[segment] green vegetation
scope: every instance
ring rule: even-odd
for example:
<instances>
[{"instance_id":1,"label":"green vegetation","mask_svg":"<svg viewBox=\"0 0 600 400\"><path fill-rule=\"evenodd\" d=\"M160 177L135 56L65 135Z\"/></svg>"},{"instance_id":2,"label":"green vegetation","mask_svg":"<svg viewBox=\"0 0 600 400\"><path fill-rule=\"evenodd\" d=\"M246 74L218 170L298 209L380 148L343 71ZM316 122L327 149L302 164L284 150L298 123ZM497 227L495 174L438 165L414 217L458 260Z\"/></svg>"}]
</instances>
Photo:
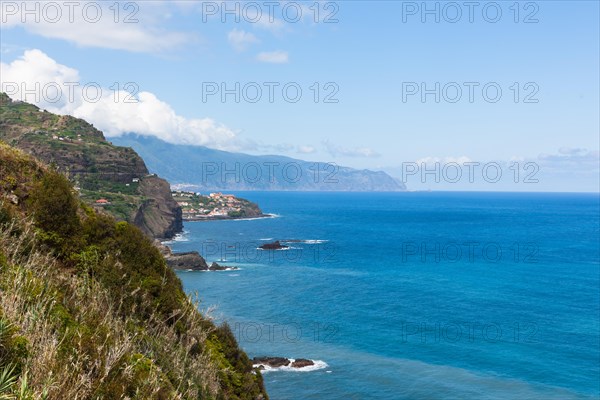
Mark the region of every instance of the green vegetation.
<instances>
[{"instance_id":1,"label":"green vegetation","mask_svg":"<svg viewBox=\"0 0 600 400\"><path fill-rule=\"evenodd\" d=\"M0 93L0 139L13 146L20 148L46 162L56 164L62 172L68 175L70 179L79 189L85 202L91 206L100 198L114 198L113 207L107 208L117 219L130 222L145 198L139 182L148 172L143 162L132 149L113 146L105 140L103 134L85 121L68 116L62 116L42 111L35 106L24 102L13 102L5 93Z\"/></svg>"},{"instance_id":2,"label":"green vegetation","mask_svg":"<svg viewBox=\"0 0 600 400\"><path fill-rule=\"evenodd\" d=\"M137 228L91 208L79 200L69 181L56 171L0 141L0 399L267 399L260 372L253 370L250 360L238 346L228 326L216 326L198 312L197 304L184 294L179 280L149 239Z\"/></svg>"}]
</instances>

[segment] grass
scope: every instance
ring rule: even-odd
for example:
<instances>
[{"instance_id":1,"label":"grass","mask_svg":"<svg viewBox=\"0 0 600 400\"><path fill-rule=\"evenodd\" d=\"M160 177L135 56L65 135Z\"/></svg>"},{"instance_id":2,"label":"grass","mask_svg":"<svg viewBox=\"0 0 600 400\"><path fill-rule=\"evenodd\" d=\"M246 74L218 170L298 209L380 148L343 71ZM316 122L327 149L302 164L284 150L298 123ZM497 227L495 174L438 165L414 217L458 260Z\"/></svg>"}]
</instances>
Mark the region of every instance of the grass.
<instances>
[{"instance_id":1,"label":"grass","mask_svg":"<svg viewBox=\"0 0 600 400\"><path fill-rule=\"evenodd\" d=\"M266 399L261 374L253 369L250 360L238 346L229 327L216 325L198 311L198 303L183 292L181 283L149 239L135 227L125 222L117 222L110 216L95 211L81 202L67 180L55 171L23 153L0 142L0 399L40 400L45 399Z\"/></svg>"},{"instance_id":2,"label":"grass","mask_svg":"<svg viewBox=\"0 0 600 400\"><path fill-rule=\"evenodd\" d=\"M177 317L178 321L186 321L188 330L183 337L175 325L164 324L164 315L153 311L142 326L136 316L136 310L125 306L123 299L116 302L112 293L97 281L85 275L75 277L69 272L56 267L59 261L39 252L26 250L35 239L34 229L31 224L27 224L18 236L11 235L16 225L8 227L0 236L0 248L13 250L5 254L6 261L2 268L0 306L4 320L17 327L16 332L27 339L27 356L22 365L19 380L15 379L15 364L4 366L2 374L6 375L4 393L17 394L25 384L25 398L43 398L44 394L54 399L92 399L113 398L150 399L199 398L200 394L208 398L216 398L220 390L217 377L218 372L207 352L188 356L195 343L203 342L210 333L206 323L197 313L195 304L187 300Z\"/></svg>"}]
</instances>

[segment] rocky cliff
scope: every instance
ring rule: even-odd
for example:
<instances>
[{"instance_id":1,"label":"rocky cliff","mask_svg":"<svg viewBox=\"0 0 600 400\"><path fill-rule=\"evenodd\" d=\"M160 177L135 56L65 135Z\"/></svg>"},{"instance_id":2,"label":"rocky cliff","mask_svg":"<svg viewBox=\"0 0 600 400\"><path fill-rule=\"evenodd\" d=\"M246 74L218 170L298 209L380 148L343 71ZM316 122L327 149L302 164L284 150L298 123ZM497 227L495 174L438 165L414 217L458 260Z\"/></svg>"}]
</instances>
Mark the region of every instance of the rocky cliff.
<instances>
[{"instance_id":1,"label":"rocky cliff","mask_svg":"<svg viewBox=\"0 0 600 400\"><path fill-rule=\"evenodd\" d=\"M145 198L135 213L133 219L133 223L149 236L157 238L170 238L183 230L182 215L182 209L172 197L169 184L163 179L153 176L149 176L142 180L140 184L140 192Z\"/></svg>"},{"instance_id":2,"label":"rocky cliff","mask_svg":"<svg viewBox=\"0 0 600 400\"><path fill-rule=\"evenodd\" d=\"M56 165L60 171L67 175L79 191L82 198L89 204L103 209L119 219L133 223L149 236L155 238L171 238L182 229L181 209L171 196L169 184L164 180L154 175L150 175L142 158L132 149L113 145L105 139L104 134L85 121L69 116L61 116L44 111L33 105L18 101L12 101L5 93L0 93L0 140L21 149L47 163Z\"/></svg>"}]
</instances>

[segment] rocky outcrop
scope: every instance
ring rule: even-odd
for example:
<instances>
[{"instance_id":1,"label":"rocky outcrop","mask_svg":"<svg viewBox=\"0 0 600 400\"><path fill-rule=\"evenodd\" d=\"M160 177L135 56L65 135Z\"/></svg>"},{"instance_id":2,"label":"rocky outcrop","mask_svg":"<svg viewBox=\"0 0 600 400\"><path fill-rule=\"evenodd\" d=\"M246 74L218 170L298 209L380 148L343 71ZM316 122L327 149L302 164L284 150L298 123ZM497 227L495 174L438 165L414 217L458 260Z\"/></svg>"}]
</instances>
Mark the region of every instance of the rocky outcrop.
<instances>
[{"instance_id":1,"label":"rocky outcrop","mask_svg":"<svg viewBox=\"0 0 600 400\"><path fill-rule=\"evenodd\" d=\"M172 253L165 257L167 264L172 268L176 270L186 270L205 271L209 269L209 268L205 260L199 253L194 251L195 252L177 253Z\"/></svg>"},{"instance_id":2,"label":"rocky outcrop","mask_svg":"<svg viewBox=\"0 0 600 400\"><path fill-rule=\"evenodd\" d=\"M259 246L260 249L267 250L278 250L287 248L290 246L283 245L279 242L281 241L275 241L275 242L263 244L264 245Z\"/></svg>"},{"instance_id":3,"label":"rocky outcrop","mask_svg":"<svg viewBox=\"0 0 600 400\"><path fill-rule=\"evenodd\" d=\"M170 247L162 243L158 240L154 240L154 244L159 250L164 257L168 265L175 270L209 271L218 271L237 270L237 267L223 266L214 261L209 267L204 258L197 252L173 253Z\"/></svg>"},{"instance_id":4,"label":"rocky outcrop","mask_svg":"<svg viewBox=\"0 0 600 400\"><path fill-rule=\"evenodd\" d=\"M273 368L289 367L294 368L303 368L316 365L314 361L307 359L291 359L280 357L255 357L252 361L254 367L260 370L264 370L266 367Z\"/></svg>"},{"instance_id":5,"label":"rocky outcrop","mask_svg":"<svg viewBox=\"0 0 600 400\"><path fill-rule=\"evenodd\" d=\"M208 269L211 271L221 271L232 270L236 270L238 269L237 267L223 266L222 266L215 262L214 261Z\"/></svg>"},{"instance_id":6,"label":"rocky outcrop","mask_svg":"<svg viewBox=\"0 0 600 400\"><path fill-rule=\"evenodd\" d=\"M295 361L291 363L291 367L296 368L303 368L308 366L312 366L315 364L312 360L304 359L296 359Z\"/></svg>"},{"instance_id":7,"label":"rocky outcrop","mask_svg":"<svg viewBox=\"0 0 600 400\"><path fill-rule=\"evenodd\" d=\"M149 236L154 238L165 239L171 238L183 230L183 223L181 207L177 203L172 197L169 184L164 180L155 176L148 176L141 180L139 189L141 194L146 198L138 209L133 219L133 223Z\"/></svg>"},{"instance_id":8,"label":"rocky outcrop","mask_svg":"<svg viewBox=\"0 0 600 400\"><path fill-rule=\"evenodd\" d=\"M279 368L283 366L288 366L291 362L289 359L281 357L255 357L253 360L253 365L258 366L268 366L274 368Z\"/></svg>"}]
</instances>

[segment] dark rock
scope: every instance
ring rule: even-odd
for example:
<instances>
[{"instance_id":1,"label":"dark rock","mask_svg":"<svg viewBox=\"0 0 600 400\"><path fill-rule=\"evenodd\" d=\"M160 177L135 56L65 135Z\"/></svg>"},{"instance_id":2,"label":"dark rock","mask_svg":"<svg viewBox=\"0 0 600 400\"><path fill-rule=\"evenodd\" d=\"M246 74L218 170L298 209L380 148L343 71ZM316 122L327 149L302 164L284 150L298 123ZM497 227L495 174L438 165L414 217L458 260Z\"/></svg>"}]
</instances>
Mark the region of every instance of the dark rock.
<instances>
[{"instance_id":1,"label":"dark rock","mask_svg":"<svg viewBox=\"0 0 600 400\"><path fill-rule=\"evenodd\" d=\"M297 359L292 362L291 360L286 358L280 357L255 357L252 361L253 365L260 370L265 369L265 365L272 368L277 368L285 366L289 366L295 368L301 368L314 365L314 361L307 359Z\"/></svg>"},{"instance_id":2,"label":"dark rock","mask_svg":"<svg viewBox=\"0 0 600 400\"><path fill-rule=\"evenodd\" d=\"M239 269L236 267L222 266L215 262L214 261L208 269L212 271L234 270L235 270Z\"/></svg>"},{"instance_id":3,"label":"dark rock","mask_svg":"<svg viewBox=\"0 0 600 400\"><path fill-rule=\"evenodd\" d=\"M304 359L296 359L291 365L291 367L297 368L301 368L314 365L314 363L312 360Z\"/></svg>"},{"instance_id":4,"label":"dark rock","mask_svg":"<svg viewBox=\"0 0 600 400\"><path fill-rule=\"evenodd\" d=\"M283 245L278 241L276 241L272 243L267 243L260 246L260 249L267 250L277 250L287 248L290 246Z\"/></svg>"},{"instance_id":5,"label":"dark rock","mask_svg":"<svg viewBox=\"0 0 600 400\"><path fill-rule=\"evenodd\" d=\"M175 253L165 258L168 265L172 268L178 270L188 270L205 271L209 269L207 264L204 259L198 252L194 251L194 252L179 253Z\"/></svg>"},{"instance_id":6,"label":"dark rock","mask_svg":"<svg viewBox=\"0 0 600 400\"><path fill-rule=\"evenodd\" d=\"M290 360L286 358L280 357L256 357L252 360L253 365L259 365L268 366L274 368L278 368L283 366L287 366L290 364Z\"/></svg>"}]
</instances>

